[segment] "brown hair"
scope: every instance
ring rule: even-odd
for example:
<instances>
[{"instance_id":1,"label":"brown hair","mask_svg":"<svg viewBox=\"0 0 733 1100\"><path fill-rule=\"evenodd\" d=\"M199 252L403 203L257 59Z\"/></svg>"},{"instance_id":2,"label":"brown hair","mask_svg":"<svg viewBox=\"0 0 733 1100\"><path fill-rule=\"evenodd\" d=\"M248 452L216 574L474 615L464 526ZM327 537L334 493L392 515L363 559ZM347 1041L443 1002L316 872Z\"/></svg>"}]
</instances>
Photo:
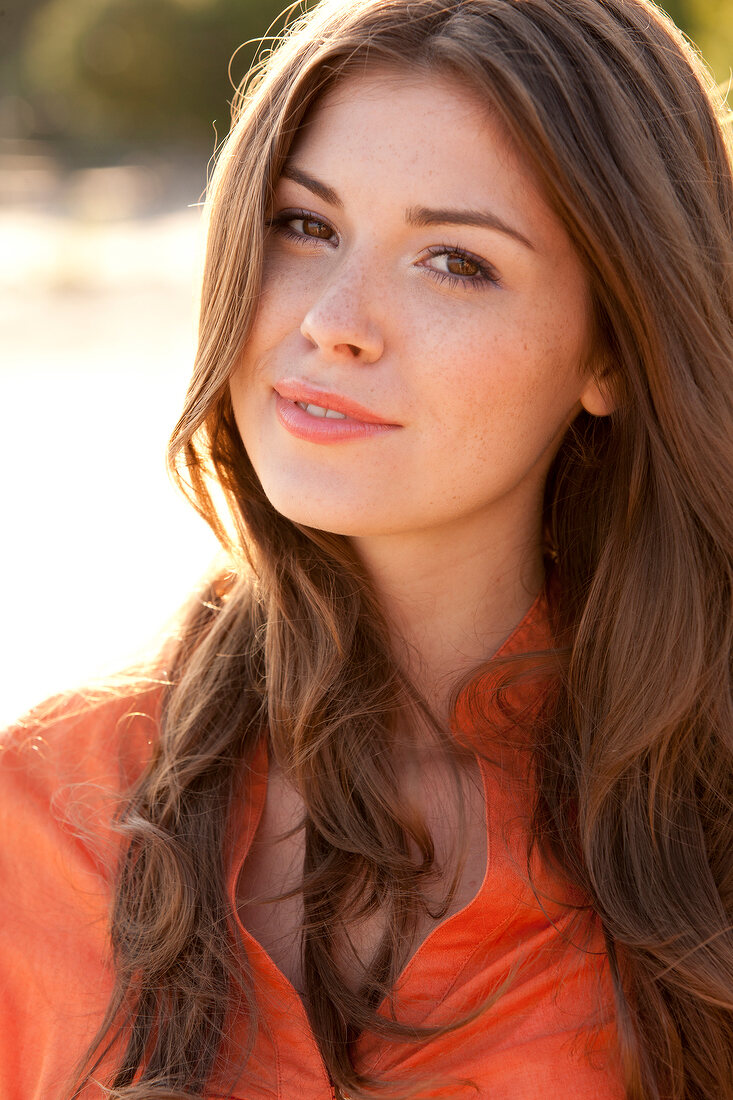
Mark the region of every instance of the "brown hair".
<instances>
[{"instance_id":1,"label":"brown hair","mask_svg":"<svg viewBox=\"0 0 733 1100\"><path fill-rule=\"evenodd\" d=\"M730 690L732 525L733 181L719 96L699 57L666 15L648 0L326 0L293 25L235 98L231 133L220 151L208 198L209 230L195 371L169 453L180 482L230 553L232 564L188 610L170 666L157 751L120 820L130 842L119 872L112 930L118 986L86 1069L113 1038L122 1043L111 1094L130 1099L200 1096L216 1065L228 1012L244 1008L257 1026L245 952L232 929L221 852L230 807L246 762L262 730L307 808L303 940L306 991L324 1059L335 1083L354 1096L370 1085L352 1068L348 1044L361 1028L385 1028L374 1007L394 976L434 858L430 836L401 806L391 762L399 716L421 703L394 663L382 610L346 538L295 525L275 511L264 495L234 424L227 387L256 311L269 200L297 129L322 93L348 72L374 64L446 73L474 89L505 123L586 265L592 291L600 371L612 378L619 405L609 418L578 414L552 463L544 495L548 588L556 638L557 683L534 730L537 791L532 840L585 890L603 926L616 989L620 1047L630 1100L731 1100L733 1096L733 719ZM334 935L349 917L379 903L389 919L369 985L354 995L337 978ZM361 882L356 898L342 884Z\"/></svg>"}]
</instances>

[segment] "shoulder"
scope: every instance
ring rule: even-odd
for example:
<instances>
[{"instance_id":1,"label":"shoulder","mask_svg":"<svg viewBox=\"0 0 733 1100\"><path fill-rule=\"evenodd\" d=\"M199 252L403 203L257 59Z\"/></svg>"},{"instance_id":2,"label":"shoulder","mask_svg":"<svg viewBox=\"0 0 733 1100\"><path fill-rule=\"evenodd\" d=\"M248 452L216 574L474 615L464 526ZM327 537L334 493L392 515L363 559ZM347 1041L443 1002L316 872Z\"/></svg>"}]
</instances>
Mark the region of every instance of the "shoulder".
<instances>
[{"instance_id":1,"label":"shoulder","mask_svg":"<svg viewBox=\"0 0 733 1100\"><path fill-rule=\"evenodd\" d=\"M0 847L7 853L16 841L26 848L29 836L49 835L73 829L79 837L86 825L92 834L109 825L119 802L141 774L149 760L158 737L164 685L147 683L142 685L102 689L58 696L40 705L0 734Z\"/></svg>"},{"instance_id":2,"label":"shoulder","mask_svg":"<svg viewBox=\"0 0 733 1100\"><path fill-rule=\"evenodd\" d=\"M71 781L117 773L119 781L134 780L136 772L145 761L157 736L163 695L165 685L161 682L146 681L124 686L105 687L55 696L36 707L0 733L0 774L16 775L20 772L36 780L55 776Z\"/></svg>"},{"instance_id":3,"label":"shoulder","mask_svg":"<svg viewBox=\"0 0 733 1100\"><path fill-rule=\"evenodd\" d=\"M41 705L0 736L0 952L0 1096L13 1100L66 1095L64 1084L102 1019L112 988L109 930L114 880L123 838L114 825L115 815L150 759L158 733L163 685L141 690L118 689L59 697Z\"/></svg>"}]
</instances>

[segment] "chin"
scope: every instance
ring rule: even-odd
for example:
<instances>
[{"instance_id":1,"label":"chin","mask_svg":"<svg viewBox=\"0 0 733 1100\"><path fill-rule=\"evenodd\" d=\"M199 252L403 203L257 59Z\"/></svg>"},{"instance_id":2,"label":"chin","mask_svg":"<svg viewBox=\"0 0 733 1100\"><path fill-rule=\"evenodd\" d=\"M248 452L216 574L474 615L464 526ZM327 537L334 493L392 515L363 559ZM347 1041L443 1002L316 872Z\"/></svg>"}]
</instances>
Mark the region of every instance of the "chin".
<instances>
[{"instance_id":1,"label":"chin","mask_svg":"<svg viewBox=\"0 0 733 1100\"><path fill-rule=\"evenodd\" d=\"M264 491L272 507L284 517L294 523L329 533L356 537L385 533L389 526L384 516L371 513L362 502L336 503L308 500L306 494L295 495L281 492L270 492L265 485Z\"/></svg>"},{"instance_id":2,"label":"chin","mask_svg":"<svg viewBox=\"0 0 733 1100\"><path fill-rule=\"evenodd\" d=\"M284 517L292 522L334 534L358 535L379 529L385 517L383 508L371 506L364 486L349 485L343 478L332 479L326 476L304 477L303 471L285 470L280 466L276 471L269 468L256 470L263 491L272 507Z\"/></svg>"}]
</instances>

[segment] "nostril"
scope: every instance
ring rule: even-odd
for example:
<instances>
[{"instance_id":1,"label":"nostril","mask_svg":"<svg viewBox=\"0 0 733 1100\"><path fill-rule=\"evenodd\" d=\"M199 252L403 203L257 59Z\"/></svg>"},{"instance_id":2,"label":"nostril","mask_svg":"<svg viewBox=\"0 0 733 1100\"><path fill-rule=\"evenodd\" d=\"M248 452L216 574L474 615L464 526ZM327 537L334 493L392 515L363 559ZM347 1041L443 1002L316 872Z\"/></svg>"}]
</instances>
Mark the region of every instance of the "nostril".
<instances>
[{"instance_id":1,"label":"nostril","mask_svg":"<svg viewBox=\"0 0 733 1100\"><path fill-rule=\"evenodd\" d=\"M360 354L360 350L359 346L350 344L347 344L347 345L355 356L357 356Z\"/></svg>"}]
</instances>

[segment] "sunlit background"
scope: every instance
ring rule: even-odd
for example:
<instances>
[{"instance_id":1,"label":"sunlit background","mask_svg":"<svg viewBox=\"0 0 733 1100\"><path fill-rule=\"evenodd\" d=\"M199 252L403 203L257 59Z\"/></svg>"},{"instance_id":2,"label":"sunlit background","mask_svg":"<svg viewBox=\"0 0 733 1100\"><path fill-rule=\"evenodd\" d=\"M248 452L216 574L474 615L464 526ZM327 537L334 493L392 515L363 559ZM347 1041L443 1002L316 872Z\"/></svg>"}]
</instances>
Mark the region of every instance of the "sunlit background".
<instances>
[{"instance_id":1,"label":"sunlit background","mask_svg":"<svg viewBox=\"0 0 733 1100\"><path fill-rule=\"evenodd\" d=\"M209 159L228 126L232 83L243 77L255 47L243 44L267 32L282 5L248 0L7 0L0 8L0 362L3 468L0 552L2 597L0 725L46 696L121 667L150 646L217 552L213 536L168 482L164 446L180 410L194 352L197 284L203 253L201 206ZM701 49L719 81L727 85L733 60L733 0L680 0L667 9Z\"/></svg>"}]
</instances>

